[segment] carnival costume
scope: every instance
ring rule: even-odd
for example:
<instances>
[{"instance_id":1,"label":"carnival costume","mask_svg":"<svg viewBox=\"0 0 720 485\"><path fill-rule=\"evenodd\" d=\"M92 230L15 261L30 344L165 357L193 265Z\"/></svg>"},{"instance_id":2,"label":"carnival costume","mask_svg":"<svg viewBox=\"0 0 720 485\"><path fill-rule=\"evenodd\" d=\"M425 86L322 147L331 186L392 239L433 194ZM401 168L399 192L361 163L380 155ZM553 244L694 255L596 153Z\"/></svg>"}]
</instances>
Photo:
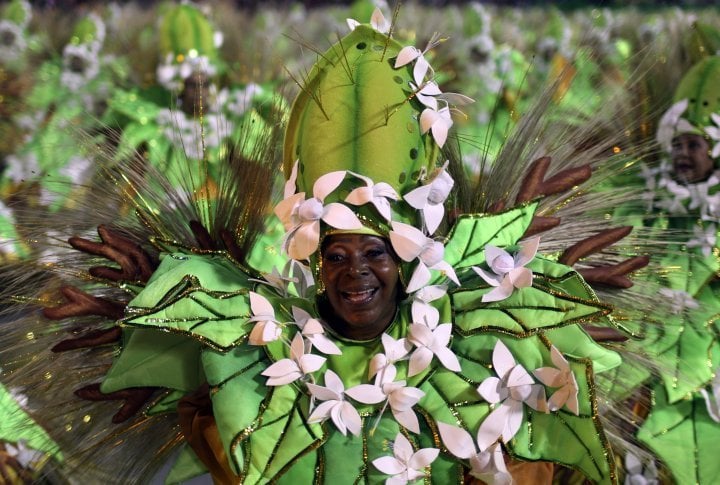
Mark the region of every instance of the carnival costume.
<instances>
[{"instance_id":1,"label":"carnival costume","mask_svg":"<svg viewBox=\"0 0 720 485\"><path fill-rule=\"evenodd\" d=\"M646 201L654 211L644 217L646 225L668 234L674 234L676 241L661 263L665 270L656 276L669 306L662 325L646 324L635 330L645 336L635 350L648 356L655 364L655 380L647 368L636 374L636 379L644 375L652 389L649 412L640 410L640 417L644 419L636 437L668 467L676 483L713 483L720 474L720 468L709 445L720 437L720 416L718 412L718 364L720 357L718 342L718 320L720 316L720 286L718 279L720 264L717 241L720 218L720 173L717 169L717 161L720 156L720 111L718 83L720 76L720 58L711 55L689 69L676 90L672 106L665 112L658 126L657 139L666 155L670 155L675 138L684 134L698 135L707 141L714 165L704 180L685 182L675 175L669 161L665 160L659 166L643 168L647 192Z\"/></svg>"},{"instance_id":2,"label":"carnival costume","mask_svg":"<svg viewBox=\"0 0 720 485\"><path fill-rule=\"evenodd\" d=\"M612 251L613 266L584 258L618 242L630 232L626 228L612 229L586 205L568 209L568 200L583 200L585 184L605 147L584 151L559 145L538 117L545 105L520 126L518 138L511 139L487 178L473 192L453 151L451 111L471 101L458 93L442 93L423 49L399 44L392 37L393 24L376 10L370 24L348 21L352 31L319 56L290 112L284 139L283 167L287 181L274 213L287 231L282 240L260 239L272 196L275 131L270 123L250 155L228 161L216 194L197 189L181 193L151 168L135 162L108 169L102 200L89 212L66 213L66 231L87 231L89 223L111 216L113 224L98 227L101 242L71 236L72 252L48 269L66 278L60 287L53 281L26 301L45 303L44 316L55 322L49 326L35 314L17 321L3 334L4 356L14 364L2 377L24 387L44 424L63 451L61 467L88 480L130 482L148 478L171 451L182 445L167 482L176 483L209 471L218 482L267 483L402 483L422 479L438 484L462 482L472 476L489 483L509 483L504 454L521 461L546 461L573 468L596 483L617 481L612 451L599 414L595 376L621 365L621 355L594 341L585 326L616 330L611 303L600 301L588 282L624 288L632 285L625 275L648 264L642 255L623 262L625 250ZM382 337L355 342L339 335L322 321L323 289L320 250L325 236L340 233L376 234L388 240L400 261L403 298ZM574 214L581 230L551 232L543 246L534 234L558 226L565 214ZM550 171L550 158L536 155L546 149L569 160ZM17 296L29 276L18 271L12 293ZM68 405L68 412L46 413L59 401ZM98 265L103 257L116 261L121 269ZM534 142L541 136L549 136L543 147Z\"/></svg>"}]
</instances>

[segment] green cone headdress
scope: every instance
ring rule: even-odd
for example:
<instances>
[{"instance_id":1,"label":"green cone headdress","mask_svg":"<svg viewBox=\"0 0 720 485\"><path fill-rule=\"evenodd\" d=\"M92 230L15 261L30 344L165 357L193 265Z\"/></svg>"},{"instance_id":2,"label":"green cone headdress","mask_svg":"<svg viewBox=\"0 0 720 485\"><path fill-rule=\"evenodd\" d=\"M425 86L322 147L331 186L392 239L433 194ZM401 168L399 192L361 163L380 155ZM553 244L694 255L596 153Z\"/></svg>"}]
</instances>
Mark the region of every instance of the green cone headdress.
<instances>
[{"instance_id":1,"label":"green cone headdress","mask_svg":"<svg viewBox=\"0 0 720 485\"><path fill-rule=\"evenodd\" d=\"M442 245L428 237L435 232L444 214L443 203L454 183L443 168L436 171L440 147L445 143L451 124L450 105L471 102L469 98L453 93L443 93L432 79L434 72L423 54L436 43L434 38L424 52L412 46L404 47L387 35L388 24L377 10L370 25L349 21L354 30L325 52L310 72L291 110L284 146L284 168L288 180L283 201L275 209L288 232L285 247L290 257L297 260L312 260L322 236L329 231L341 230L359 232L371 231L389 237L398 255L408 263L425 254L424 275L427 269L452 270L442 259ZM413 250L404 251L402 240L412 240ZM417 289L411 280L409 290Z\"/></svg>"},{"instance_id":2,"label":"green cone headdress","mask_svg":"<svg viewBox=\"0 0 720 485\"><path fill-rule=\"evenodd\" d=\"M219 65L219 57L218 48L222 43L222 34L214 29L207 17L195 6L188 4L182 4L168 8L164 13L159 25L159 48L163 63L157 67L158 82L170 89L177 89L181 87L181 82L191 76L194 72L201 71L210 76L216 75Z\"/></svg>"}]
</instances>

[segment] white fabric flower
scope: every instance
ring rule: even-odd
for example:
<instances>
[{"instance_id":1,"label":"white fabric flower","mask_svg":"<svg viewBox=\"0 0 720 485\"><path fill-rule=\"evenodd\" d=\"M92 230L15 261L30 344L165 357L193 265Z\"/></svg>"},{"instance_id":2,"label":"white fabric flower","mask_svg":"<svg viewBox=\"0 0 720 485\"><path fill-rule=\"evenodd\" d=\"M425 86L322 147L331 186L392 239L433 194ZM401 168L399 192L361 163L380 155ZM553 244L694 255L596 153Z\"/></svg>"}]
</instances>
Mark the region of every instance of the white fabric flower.
<instances>
[{"instance_id":1,"label":"white fabric flower","mask_svg":"<svg viewBox=\"0 0 720 485\"><path fill-rule=\"evenodd\" d=\"M715 159L720 157L720 114L715 113L711 113L711 118L715 125L716 126L709 126L705 127L705 133L715 142L711 154L711 158Z\"/></svg>"},{"instance_id":2,"label":"white fabric flower","mask_svg":"<svg viewBox=\"0 0 720 485\"><path fill-rule=\"evenodd\" d=\"M318 249L320 237L320 220L335 228L349 230L362 228L362 224L351 209L340 203L323 204L324 199L340 185L346 175L346 171L336 171L325 174L317 179L313 187L313 198L305 200L305 193L296 193L286 198L275 206L275 213L283 224L288 232L285 237L284 247L290 257L297 260L305 260Z\"/></svg>"},{"instance_id":3,"label":"white fabric flower","mask_svg":"<svg viewBox=\"0 0 720 485\"><path fill-rule=\"evenodd\" d=\"M390 30L391 24L385 17L380 8L376 7L372 13L370 23L371 27L381 33L387 34ZM362 24L357 20L348 18L346 21L349 28L352 32L358 26Z\"/></svg>"},{"instance_id":4,"label":"white fabric flower","mask_svg":"<svg viewBox=\"0 0 720 485\"><path fill-rule=\"evenodd\" d=\"M359 435L361 428L361 419L358 412L351 403L345 400L345 391L344 384L336 373L328 369L325 373L324 377L325 381L325 386L321 386L307 382L308 389L311 393L313 398L324 402L313 409L308 419L309 424L324 421L330 418L341 433L346 436L348 430L354 435Z\"/></svg>"},{"instance_id":5,"label":"white fabric flower","mask_svg":"<svg viewBox=\"0 0 720 485\"><path fill-rule=\"evenodd\" d=\"M674 314L680 314L689 309L691 310L699 308L699 303L687 292L680 290L673 290L669 288L661 288L658 293L667 300L670 305L670 311Z\"/></svg>"},{"instance_id":6,"label":"white fabric flower","mask_svg":"<svg viewBox=\"0 0 720 485\"><path fill-rule=\"evenodd\" d=\"M624 485L658 485L659 481L657 469L653 460L649 461L643 470L643 464L639 458L629 451L625 457L625 463L626 475Z\"/></svg>"},{"instance_id":7,"label":"white fabric flower","mask_svg":"<svg viewBox=\"0 0 720 485\"><path fill-rule=\"evenodd\" d=\"M413 346L408 342L406 338L395 339L384 332L381 337L384 353L375 354L372 358L369 364L369 368L368 379L392 369L392 372L396 372L394 364L399 361L405 358Z\"/></svg>"},{"instance_id":8,"label":"white fabric flower","mask_svg":"<svg viewBox=\"0 0 720 485\"><path fill-rule=\"evenodd\" d=\"M441 422L437 423L439 433L442 440L449 452L458 458L469 460L471 469L470 474L475 477L490 485L509 485L513 482L505 464L501 446L497 442L485 448L481 447L479 436L477 446L470 434L464 429Z\"/></svg>"},{"instance_id":9,"label":"white fabric flower","mask_svg":"<svg viewBox=\"0 0 720 485\"><path fill-rule=\"evenodd\" d=\"M5 446L6 450L9 455L16 459L23 468L30 469L39 462L43 455L43 453L27 446L25 440L20 440L14 444L5 442Z\"/></svg>"},{"instance_id":10,"label":"white fabric flower","mask_svg":"<svg viewBox=\"0 0 720 485\"><path fill-rule=\"evenodd\" d=\"M413 408L426 393L415 387L406 387L406 380L394 381L396 374L396 368L392 366L387 368L376 376L375 385L361 384L347 390L345 394L360 402L367 404L377 404L384 401L390 406L393 416L398 423L407 429L415 433L420 433L419 422L412 408ZM380 413L384 412L385 406Z\"/></svg>"},{"instance_id":11,"label":"white fabric flower","mask_svg":"<svg viewBox=\"0 0 720 485\"><path fill-rule=\"evenodd\" d=\"M301 329L302 334L316 349L325 354L342 355L341 351L334 342L325 336L323 327L319 320L313 318L309 313L302 309L292 305L292 312L295 324Z\"/></svg>"},{"instance_id":12,"label":"white fabric flower","mask_svg":"<svg viewBox=\"0 0 720 485\"><path fill-rule=\"evenodd\" d=\"M720 423L720 369L715 369L715 375L709 386L710 391L709 393L707 388L704 388L699 391L705 400L708 414L716 422Z\"/></svg>"},{"instance_id":13,"label":"white fabric flower","mask_svg":"<svg viewBox=\"0 0 720 485\"><path fill-rule=\"evenodd\" d=\"M703 255L707 257L712 253L717 241L717 227L715 224L707 223L702 226L697 225L693 226L693 235L695 236L686 243L687 247L691 248L695 247L700 248Z\"/></svg>"},{"instance_id":14,"label":"white fabric flower","mask_svg":"<svg viewBox=\"0 0 720 485\"><path fill-rule=\"evenodd\" d=\"M407 193L403 197L410 206L421 211L424 225L429 235L432 235L437 229L441 222L445 212L444 203L451 191L454 185L454 181L450 175L446 170L449 162L446 161L442 168L436 174L436 175L425 184Z\"/></svg>"},{"instance_id":15,"label":"white fabric flower","mask_svg":"<svg viewBox=\"0 0 720 485\"><path fill-rule=\"evenodd\" d=\"M578 385L574 374L567 361L555 346L551 345L550 352L552 361L555 367L544 367L533 370L533 374L546 386L554 388L558 388L547 401L549 411L556 411L565 406L576 415L579 415L578 392Z\"/></svg>"},{"instance_id":16,"label":"white fabric flower","mask_svg":"<svg viewBox=\"0 0 720 485\"><path fill-rule=\"evenodd\" d=\"M445 368L457 372L462 370L457 357L448 347L452 331L452 324L446 323L438 325L439 319L437 313L428 312L422 307L413 307L413 321L408 330L408 341L416 347L410 358L409 364L408 375L412 376L421 372L427 368L432 360L433 356L437 357L440 362Z\"/></svg>"},{"instance_id":17,"label":"white fabric flower","mask_svg":"<svg viewBox=\"0 0 720 485\"><path fill-rule=\"evenodd\" d=\"M686 111L688 104L688 99L683 99L672 105L660 119L656 136L656 139L665 151L669 154L672 150L672 141L677 134L694 132L697 130L688 121L680 116Z\"/></svg>"},{"instance_id":18,"label":"white fabric flower","mask_svg":"<svg viewBox=\"0 0 720 485\"><path fill-rule=\"evenodd\" d=\"M453 268L444 260L444 246L439 242L427 237L419 229L404 223L392 222L392 230L389 234L390 240L394 250L403 261L410 262L418 258L418 263L408 284L407 293L413 293L422 288L429 282L431 277L430 270L432 269L440 271L455 283L460 284Z\"/></svg>"},{"instance_id":19,"label":"white fabric flower","mask_svg":"<svg viewBox=\"0 0 720 485\"><path fill-rule=\"evenodd\" d=\"M453 122L449 107L446 106L438 110L435 110L431 108L427 108L421 113L420 122L421 130L422 134L426 134L430 130L433 137L438 146L442 149L447 139L448 133L453 124Z\"/></svg>"},{"instance_id":20,"label":"white fabric flower","mask_svg":"<svg viewBox=\"0 0 720 485\"><path fill-rule=\"evenodd\" d=\"M519 289L532 286L533 275L532 271L524 266L534 258L539 244L539 237L535 237L520 244L520 249L514 256L506 251L489 244L485 246L485 252L486 262L490 269L490 272L478 267L471 268L489 284L495 288L481 297L483 302L492 302L506 299L512 294L515 288Z\"/></svg>"},{"instance_id":21,"label":"white fabric flower","mask_svg":"<svg viewBox=\"0 0 720 485\"><path fill-rule=\"evenodd\" d=\"M266 298L254 292L249 292L250 305L253 316L248 321L256 322L249 336L248 342L252 345L264 345L268 343L280 339L282 332L282 328L280 323L276 320L273 306Z\"/></svg>"},{"instance_id":22,"label":"white fabric flower","mask_svg":"<svg viewBox=\"0 0 720 485\"><path fill-rule=\"evenodd\" d=\"M68 44L64 47L63 54L63 69L61 75L61 83L72 91L77 91L85 86L99 74L100 67L97 52L87 44Z\"/></svg>"},{"instance_id":23,"label":"white fabric flower","mask_svg":"<svg viewBox=\"0 0 720 485\"><path fill-rule=\"evenodd\" d=\"M389 199L398 201L399 197L395 190L389 184L382 182L376 184L369 178L356 173L350 172L353 175L361 179L366 183L366 187L360 187L352 190L345 200L346 202L359 206L368 203L372 203L380 214L389 222L391 219L391 207Z\"/></svg>"},{"instance_id":24,"label":"white fabric flower","mask_svg":"<svg viewBox=\"0 0 720 485\"><path fill-rule=\"evenodd\" d=\"M7 20L0 20L0 62L11 62L20 58L27 46L27 42L22 27L15 23Z\"/></svg>"},{"instance_id":25,"label":"white fabric flower","mask_svg":"<svg viewBox=\"0 0 720 485\"><path fill-rule=\"evenodd\" d=\"M478 388L478 393L488 402L496 405L490 414L484 419L479 428L477 441L480 449L484 450L501 438L506 443L512 439L520 429L524 416L523 403L538 411L546 412L547 407L543 385L536 384L532 377L524 367L516 362L510 351L499 339L493 351L492 362L498 377L487 377Z\"/></svg>"},{"instance_id":26,"label":"white fabric flower","mask_svg":"<svg viewBox=\"0 0 720 485\"><path fill-rule=\"evenodd\" d=\"M385 481L386 485L403 485L410 481L420 479L426 476L425 468L429 466L438 456L439 450L435 448L425 448L414 451L412 445L402 433L398 432L392 446L394 456L387 456L375 459L372 463L379 470L384 473L393 476Z\"/></svg>"},{"instance_id":27,"label":"white fabric flower","mask_svg":"<svg viewBox=\"0 0 720 485\"><path fill-rule=\"evenodd\" d=\"M278 271L277 267L273 267L270 273L263 274L262 279L258 279L250 278L249 281L257 282L274 288L280 296L286 297L290 296L290 283L294 284L299 296L304 297L303 289L312 283L312 276L310 270L296 260L288 260L284 266L282 272Z\"/></svg>"},{"instance_id":28,"label":"white fabric flower","mask_svg":"<svg viewBox=\"0 0 720 485\"><path fill-rule=\"evenodd\" d=\"M446 295L447 291L447 287L444 285L433 285L429 286L424 286L412 295L411 311L414 316L418 312L422 312L422 314L434 314L428 318L439 321L439 311L434 306L430 305L431 302L439 299Z\"/></svg>"},{"instance_id":29,"label":"white fabric flower","mask_svg":"<svg viewBox=\"0 0 720 485\"><path fill-rule=\"evenodd\" d=\"M17 184L21 183L39 176L40 172L39 160L34 152L28 152L21 155L8 155L5 159L7 164L3 176L14 183Z\"/></svg>"},{"instance_id":30,"label":"white fabric flower","mask_svg":"<svg viewBox=\"0 0 720 485\"><path fill-rule=\"evenodd\" d=\"M305 343L300 333L297 332L290 345L290 358L281 359L271 365L262 372L262 375L269 377L265 384L269 386L277 386L291 383L308 375L320 369L326 361L324 357L308 353L306 353Z\"/></svg>"}]
</instances>

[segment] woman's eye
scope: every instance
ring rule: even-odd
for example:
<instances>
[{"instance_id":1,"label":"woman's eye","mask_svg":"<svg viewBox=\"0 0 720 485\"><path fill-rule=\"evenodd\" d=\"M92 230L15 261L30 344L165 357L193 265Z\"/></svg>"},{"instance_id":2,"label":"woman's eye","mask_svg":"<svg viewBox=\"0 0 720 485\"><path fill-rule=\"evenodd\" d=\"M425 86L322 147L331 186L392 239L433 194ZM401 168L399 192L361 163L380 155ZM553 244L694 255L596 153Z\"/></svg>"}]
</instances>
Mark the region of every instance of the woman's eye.
<instances>
[{"instance_id":1,"label":"woman's eye","mask_svg":"<svg viewBox=\"0 0 720 485\"><path fill-rule=\"evenodd\" d=\"M339 262L343 260L343 255L338 253L329 253L324 256L324 259L329 262Z\"/></svg>"},{"instance_id":2,"label":"woman's eye","mask_svg":"<svg viewBox=\"0 0 720 485\"><path fill-rule=\"evenodd\" d=\"M372 258L376 258L384 256L387 252L383 249L379 248L375 248L368 250L366 253L367 257Z\"/></svg>"}]
</instances>

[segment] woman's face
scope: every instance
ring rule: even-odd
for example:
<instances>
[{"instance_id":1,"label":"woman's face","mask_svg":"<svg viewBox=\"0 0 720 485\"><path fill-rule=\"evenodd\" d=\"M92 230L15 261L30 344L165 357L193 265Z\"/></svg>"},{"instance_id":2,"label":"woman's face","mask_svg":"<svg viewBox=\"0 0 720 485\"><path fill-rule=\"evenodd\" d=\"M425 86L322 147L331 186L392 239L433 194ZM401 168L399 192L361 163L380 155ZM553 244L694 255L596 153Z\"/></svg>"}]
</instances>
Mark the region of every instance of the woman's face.
<instances>
[{"instance_id":1,"label":"woman's face","mask_svg":"<svg viewBox=\"0 0 720 485\"><path fill-rule=\"evenodd\" d=\"M378 236L355 234L336 234L328 237L323 245L321 274L330 306L333 314L326 318L334 330L344 337L357 340L365 340L377 337L386 329L394 317L397 306L398 286L399 277L397 259L385 240Z\"/></svg>"},{"instance_id":2,"label":"woman's face","mask_svg":"<svg viewBox=\"0 0 720 485\"><path fill-rule=\"evenodd\" d=\"M708 142L702 136L695 134L682 134L673 139L671 152L674 178L680 182L689 183L696 183L704 181L708 179L712 173L714 168L714 162L710 155L710 148Z\"/></svg>"}]
</instances>

